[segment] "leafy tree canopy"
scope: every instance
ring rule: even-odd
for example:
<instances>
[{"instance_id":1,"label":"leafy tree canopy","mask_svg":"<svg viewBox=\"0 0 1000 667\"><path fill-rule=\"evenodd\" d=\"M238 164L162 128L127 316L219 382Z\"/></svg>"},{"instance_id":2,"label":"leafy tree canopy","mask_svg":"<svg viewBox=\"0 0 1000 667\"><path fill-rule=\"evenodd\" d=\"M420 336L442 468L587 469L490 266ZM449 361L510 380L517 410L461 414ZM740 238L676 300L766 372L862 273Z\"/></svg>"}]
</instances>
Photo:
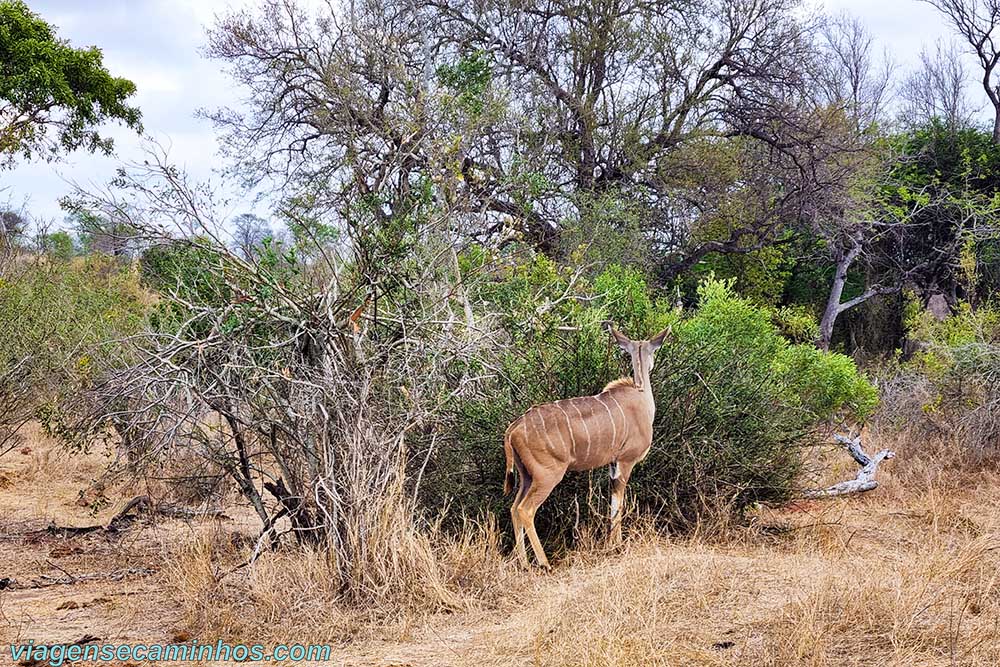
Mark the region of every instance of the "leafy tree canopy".
<instances>
[{"instance_id":1,"label":"leafy tree canopy","mask_svg":"<svg viewBox=\"0 0 1000 667\"><path fill-rule=\"evenodd\" d=\"M19 0L0 0L0 168L11 167L16 156L54 159L62 153L80 149L108 154L113 150L113 140L98 133L97 127L108 120L116 120L137 131L141 131L140 110L125 103L137 91L133 81L111 75L103 65L103 55L97 47L74 48L56 36L54 29Z\"/></svg>"}]
</instances>

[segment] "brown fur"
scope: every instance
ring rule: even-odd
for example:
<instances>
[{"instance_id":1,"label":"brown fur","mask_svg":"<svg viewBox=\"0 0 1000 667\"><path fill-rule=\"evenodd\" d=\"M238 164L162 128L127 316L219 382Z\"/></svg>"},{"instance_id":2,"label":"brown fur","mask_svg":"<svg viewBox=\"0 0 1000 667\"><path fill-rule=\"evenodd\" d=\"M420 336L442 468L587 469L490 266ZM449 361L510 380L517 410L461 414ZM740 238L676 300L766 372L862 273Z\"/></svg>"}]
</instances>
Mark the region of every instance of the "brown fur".
<instances>
[{"instance_id":1,"label":"brown fur","mask_svg":"<svg viewBox=\"0 0 1000 667\"><path fill-rule=\"evenodd\" d=\"M611 539L619 541L621 534L621 510L626 485L634 465L644 458L652 442L652 426L655 409L650 381L653 354L669 332L669 328L648 341L632 341L612 328L612 333L622 349L632 354L633 378L621 378L611 382L598 395L580 397L534 406L510 425L503 436L506 463L504 493L513 492L515 467L521 480L511 510L517 551L523 563L528 563L523 539L526 532L539 565L548 568L548 562L533 524L534 514L568 470L588 470L610 465L612 484Z\"/></svg>"},{"instance_id":2,"label":"brown fur","mask_svg":"<svg viewBox=\"0 0 1000 667\"><path fill-rule=\"evenodd\" d=\"M636 387L635 383L632 378L622 377L608 383L603 389L602 393L618 387Z\"/></svg>"}]
</instances>

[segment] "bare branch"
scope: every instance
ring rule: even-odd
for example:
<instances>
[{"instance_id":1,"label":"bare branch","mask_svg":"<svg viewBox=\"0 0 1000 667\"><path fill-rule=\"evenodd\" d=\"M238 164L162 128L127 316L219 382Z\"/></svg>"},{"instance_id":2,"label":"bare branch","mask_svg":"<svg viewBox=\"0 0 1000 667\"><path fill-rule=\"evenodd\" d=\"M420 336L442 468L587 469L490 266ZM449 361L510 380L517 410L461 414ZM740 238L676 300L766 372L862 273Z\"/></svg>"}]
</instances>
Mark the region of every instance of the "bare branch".
<instances>
[{"instance_id":1,"label":"bare branch","mask_svg":"<svg viewBox=\"0 0 1000 667\"><path fill-rule=\"evenodd\" d=\"M878 483L875 477L879 466L883 460L894 458L895 453L890 450L883 450L871 457L865 453L861 444L861 437L847 437L840 435L834 435L836 441L845 446L852 457L861 467L855 479L842 482L823 489L807 490L802 493L803 498L817 499L834 497L856 493L868 492L878 487Z\"/></svg>"}]
</instances>

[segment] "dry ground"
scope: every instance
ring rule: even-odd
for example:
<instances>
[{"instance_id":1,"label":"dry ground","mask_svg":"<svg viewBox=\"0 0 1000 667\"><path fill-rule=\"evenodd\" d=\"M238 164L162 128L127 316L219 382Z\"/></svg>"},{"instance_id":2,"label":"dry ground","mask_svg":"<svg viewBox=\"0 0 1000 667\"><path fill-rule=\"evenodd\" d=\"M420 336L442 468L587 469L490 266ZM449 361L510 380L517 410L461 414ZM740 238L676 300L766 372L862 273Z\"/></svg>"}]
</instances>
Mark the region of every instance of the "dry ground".
<instances>
[{"instance_id":1,"label":"dry ground","mask_svg":"<svg viewBox=\"0 0 1000 667\"><path fill-rule=\"evenodd\" d=\"M226 520L159 519L110 536L99 532L70 538L45 533L46 526L106 523L139 488L106 490L108 505L95 514L78 503L79 494L102 470L102 453L71 457L35 431L25 449L0 458L0 580L13 579L0 593L0 660L7 662L9 641L69 642L90 634L104 642L166 642L191 636L201 641L330 641L337 645L335 664L376 665L995 665L1000 663L1000 478L995 466L959 464L948 450L919 453L905 442L893 443L901 454L880 473L884 485L867 496L795 505L758 514L755 525L724 537L674 539L634 534L620 553L582 547L557 564L553 574L523 573L496 555L489 528L470 541L443 548L453 571L468 573L452 583L456 592L452 612L421 612L420 608L351 610L339 606L326 582L322 555L276 554L250 568L220 578L247 550L241 536L254 534L253 520L234 510Z\"/></svg>"}]
</instances>

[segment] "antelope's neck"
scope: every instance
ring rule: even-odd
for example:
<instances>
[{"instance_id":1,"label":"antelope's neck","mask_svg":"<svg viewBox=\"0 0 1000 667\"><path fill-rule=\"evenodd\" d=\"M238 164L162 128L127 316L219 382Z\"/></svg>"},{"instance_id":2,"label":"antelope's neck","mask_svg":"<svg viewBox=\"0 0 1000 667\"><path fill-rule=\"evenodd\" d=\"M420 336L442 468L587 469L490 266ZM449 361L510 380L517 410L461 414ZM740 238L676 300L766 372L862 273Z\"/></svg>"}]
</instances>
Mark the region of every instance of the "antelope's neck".
<instances>
[{"instance_id":1,"label":"antelope's neck","mask_svg":"<svg viewBox=\"0 0 1000 667\"><path fill-rule=\"evenodd\" d=\"M646 408L651 422L655 415L655 398L654 400L652 389L649 383L649 379L647 376L643 391L638 392Z\"/></svg>"},{"instance_id":2,"label":"antelope's neck","mask_svg":"<svg viewBox=\"0 0 1000 667\"><path fill-rule=\"evenodd\" d=\"M655 403L652 392L647 384L642 391L635 387L631 387L627 394L629 402L630 400L648 420L651 425L655 415Z\"/></svg>"},{"instance_id":3,"label":"antelope's neck","mask_svg":"<svg viewBox=\"0 0 1000 667\"><path fill-rule=\"evenodd\" d=\"M642 379L642 385L643 389L639 392L648 409L651 419L655 412L655 401L652 390L650 373L647 372Z\"/></svg>"}]
</instances>

